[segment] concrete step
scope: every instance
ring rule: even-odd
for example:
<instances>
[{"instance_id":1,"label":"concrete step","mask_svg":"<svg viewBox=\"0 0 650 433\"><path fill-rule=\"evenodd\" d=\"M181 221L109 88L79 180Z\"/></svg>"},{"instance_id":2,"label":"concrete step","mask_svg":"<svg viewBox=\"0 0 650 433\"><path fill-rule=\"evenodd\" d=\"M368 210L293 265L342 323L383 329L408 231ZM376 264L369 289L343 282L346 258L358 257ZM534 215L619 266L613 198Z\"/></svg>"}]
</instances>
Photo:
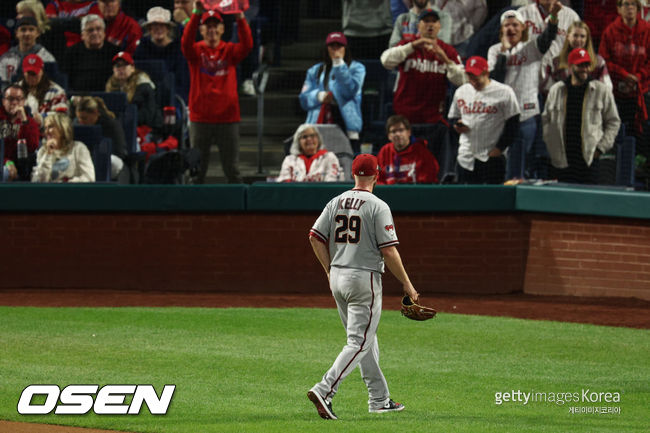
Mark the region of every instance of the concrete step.
<instances>
[{"instance_id":1,"label":"concrete step","mask_svg":"<svg viewBox=\"0 0 650 433\"><path fill-rule=\"evenodd\" d=\"M281 93L273 92L264 94L264 115L265 119L273 118L267 121L274 121L278 117L286 117L293 114L297 118L304 118L306 114L300 105L298 95L299 90L295 92ZM248 116L252 117L258 115L257 107L258 101L257 97L240 97L240 105L241 115L245 117Z\"/></svg>"},{"instance_id":2,"label":"concrete step","mask_svg":"<svg viewBox=\"0 0 650 433\"><path fill-rule=\"evenodd\" d=\"M264 137L274 136L286 138L293 135L298 126L303 123L306 118L304 114L301 116L288 116L276 117L271 121L264 121ZM242 116L240 126L240 136L246 136L257 137L257 116Z\"/></svg>"},{"instance_id":3,"label":"concrete step","mask_svg":"<svg viewBox=\"0 0 650 433\"><path fill-rule=\"evenodd\" d=\"M299 26L299 35L300 41L306 42L307 41L314 41L324 45L326 37L330 32L341 31L341 19L329 19L301 18Z\"/></svg>"}]
</instances>

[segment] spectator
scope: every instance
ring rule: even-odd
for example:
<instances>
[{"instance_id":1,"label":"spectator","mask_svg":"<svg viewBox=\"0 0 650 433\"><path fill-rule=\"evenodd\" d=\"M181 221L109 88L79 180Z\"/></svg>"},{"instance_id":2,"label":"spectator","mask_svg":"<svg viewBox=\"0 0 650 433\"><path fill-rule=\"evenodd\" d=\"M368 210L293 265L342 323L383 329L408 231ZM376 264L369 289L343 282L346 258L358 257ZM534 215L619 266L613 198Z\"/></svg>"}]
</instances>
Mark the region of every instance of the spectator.
<instances>
[{"instance_id":1,"label":"spectator","mask_svg":"<svg viewBox=\"0 0 650 433\"><path fill-rule=\"evenodd\" d=\"M162 116L161 107L158 107L156 102L155 85L150 78L145 72L139 70L135 67L133 59L129 53L122 51L115 55L112 60L113 64L113 74L108 80L105 88L106 92L122 92L126 93L128 102L136 105L138 109L138 125L146 125L153 129L157 129L162 127Z\"/></svg>"},{"instance_id":2,"label":"spectator","mask_svg":"<svg viewBox=\"0 0 650 433\"><path fill-rule=\"evenodd\" d=\"M85 144L74 140L72 123L68 115L57 113L45 118L45 142L38 152L36 166L33 171L32 182L95 182L95 172L93 162L89 151Z\"/></svg>"},{"instance_id":3,"label":"spectator","mask_svg":"<svg viewBox=\"0 0 650 433\"><path fill-rule=\"evenodd\" d=\"M529 31L521 14L516 11L505 11L501 17L501 29L499 35L501 43L493 45L488 51L488 62L491 73L491 77L513 88L517 96L521 113L518 133L515 141L511 147L507 167L507 178L523 178L526 174L526 166L532 167L531 161L526 161L534 156L532 151L538 132L538 118L540 113L539 102L539 79L542 57L548 50L557 32L558 21L557 17L562 7L561 3L555 1L551 9L549 24L542 34L537 38L529 39Z\"/></svg>"},{"instance_id":4,"label":"spectator","mask_svg":"<svg viewBox=\"0 0 650 433\"><path fill-rule=\"evenodd\" d=\"M57 59L63 59L66 46L65 30L75 30L78 34L79 22L77 19L67 21L59 18L49 19L40 0L21 0L16 5L16 18L31 17L36 20L40 35L38 42L42 45Z\"/></svg>"},{"instance_id":5,"label":"spectator","mask_svg":"<svg viewBox=\"0 0 650 433\"><path fill-rule=\"evenodd\" d=\"M111 178L116 179L120 174L128 156L125 136L123 128L116 118L115 114L107 108L102 98L90 96L74 97L75 102L76 120L79 124L86 125L100 125L102 129L102 133L104 137L111 139L112 143L111 168Z\"/></svg>"},{"instance_id":6,"label":"spectator","mask_svg":"<svg viewBox=\"0 0 650 433\"><path fill-rule=\"evenodd\" d=\"M505 158L503 153L512 143L518 131L520 110L515 93L511 87L489 78L488 62L483 57L475 56L467 60L465 69L469 82L456 90L449 113L449 119L455 123L454 128L460 136L457 160L460 167L460 183L483 184L503 184L505 172Z\"/></svg>"},{"instance_id":7,"label":"spectator","mask_svg":"<svg viewBox=\"0 0 650 433\"><path fill-rule=\"evenodd\" d=\"M650 25L643 20L639 19L641 4L638 0L618 0L618 16L603 32L599 49L599 53L605 60L613 82L615 98L619 115L629 132L635 131L640 132L644 121L648 118L647 111L647 93L649 89L650 81ZM650 155L645 140L638 140L637 145L637 153L642 153L647 159Z\"/></svg>"},{"instance_id":8,"label":"spectator","mask_svg":"<svg viewBox=\"0 0 650 433\"><path fill-rule=\"evenodd\" d=\"M82 38L79 33L79 22L84 16L92 14L101 16L101 12L99 8L97 0L50 0L45 9L47 16L53 21L58 21L58 25L65 28L66 47L70 47L82 41Z\"/></svg>"},{"instance_id":9,"label":"spectator","mask_svg":"<svg viewBox=\"0 0 650 433\"><path fill-rule=\"evenodd\" d=\"M36 19L32 17L21 17L16 24L16 37L18 44L10 49L0 57L0 81L7 83L13 82L23 74L21 68L23 59L28 55L33 54L37 54L45 62L55 62L56 60L51 53L38 43L37 40L40 34Z\"/></svg>"},{"instance_id":10,"label":"spectator","mask_svg":"<svg viewBox=\"0 0 650 433\"><path fill-rule=\"evenodd\" d=\"M179 24L184 26L188 23L192 14L193 6L193 0L174 0L174 4L173 17L174 21Z\"/></svg>"},{"instance_id":11,"label":"spectator","mask_svg":"<svg viewBox=\"0 0 650 433\"><path fill-rule=\"evenodd\" d=\"M420 13L425 9L429 8L435 10L438 14L440 18L441 26L438 37L442 42L450 43L452 25L451 18L447 12L442 12L436 7L431 7L428 0L413 0L413 6L406 12L399 15L394 23L393 30L389 43L389 47L393 47L403 40L414 40L418 33L418 23Z\"/></svg>"},{"instance_id":12,"label":"spectator","mask_svg":"<svg viewBox=\"0 0 650 433\"><path fill-rule=\"evenodd\" d=\"M7 87L3 93L2 107L0 109L0 138L4 140L5 149L4 160L5 167L9 170L9 180L29 180L29 172L32 165L29 161L33 159L33 155L38 147L39 141L39 128L37 123L32 117L28 115L25 109L25 93L21 86L14 84ZM17 143L21 138L25 140L28 153L27 160L18 160Z\"/></svg>"},{"instance_id":13,"label":"spectator","mask_svg":"<svg viewBox=\"0 0 650 433\"><path fill-rule=\"evenodd\" d=\"M121 0L99 0L99 8L106 23L106 40L115 45L123 51L127 52L133 56L137 45L142 36L142 31L137 21L125 14L121 7Z\"/></svg>"},{"instance_id":14,"label":"spectator","mask_svg":"<svg viewBox=\"0 0 650 433\"><path fill-rule=\"evenodd\" d=\"M455 49L437 38L441 26L439 15L432 9L425 9L420 14L418 24L419 35L412 41L403 40L397 46L388 49L381 55L381 61L385 68L392 70L398 67L399 73L393 100L393 112L407 118L411 124L430 124L427 128L427 136L429 147L433 154L440 158L442 149L446 148L449 140L448 136L447 123L444 117L448 86L447 79L454 85L462 85L465 79L461 61Z\"/></svg>"},{"instance_id":15,"label":"spectator","mask_svg":"<svg viewBox=\"0 0 650 433\"><path fill-rule=\"evenodd\" d=\"M9 49L11 45L11 34L8 29L4 26L0 24L0 56L7 52Z\"/></svg>"},{"instance_id":16,"label":"spectator","mask_svg":"<svg viewBox=\"0 0 650 433\"><path fill-rule=\"evenodd\" d=\"M576 48L567 56L571 74L570 80L556 82L550 90L543 115L544 138L550 155L552 166L557 170L555 175L561 182L582 183L598 183L598 160L600 155L612 148L620 126L620 121L613 95L609 88L599 81L591 79L592 60L588 51L583 48Z\"/></svg>"},{"instance_id":17,"label":"spectator","mask_svg":"<svg viewBox=\"0 0 650 433\"><path fill-rule=\"evenodd\" d=\"M568 56L571 51L576 48L584 48L588 53L592 63L590 75L592 79L600 80L612 91L613 85L605 61L601 56L596 54L593 47L590 30L586 23L582 21L577 21L570 25L567 33L567 37L559 54L550 61L545 56L542 62L542 75L541 73L542 87L546 96L553 84L559 81L564 81L571 77L571 72L568 63Z\"/></svg>"},{"instance_id":18,"label":"spectator","mask_svg":"<svg viewBox=\"0 0 650 433\"><path fill-rule=\"evenodd\" d=\"M241 179L238 166L240 113L237 86L236 66L248 55L253 45L251 31L243 13L236 14L239 43L225 42L221 40L225 27L219 13L215 11L204 12L202 1L195 1L195 10L183 33L182 48L189 65L191 83L189 99L190 123L190 141L192 146L198 148L201 153L200 170L197 179L197 183L204 183L208 167L211 146L214 142L219 148L223 169L229 183L240 183ZM199 25L204 41L194 42Z\"/></svg>"},{"instance_id":19,"label":"spectator","mask_svg":"<svg viewBox=\"0 0 650 433\"><path fill-rule=\"evenodd\" d=\"M391 141L382 147L377 157L381 169L377 183L382 184L429 184L438 182L439 165L435 157L427 148L426 140L416 139L411 136L411 127L407 118L399 115L393 115L386 121L386 130L388 138Z\"/></svg>"},{"instance_id":20,"label":"spectator","mask_svg":"<svg viewBox=\"0 0 650 433\"><path fill-rule=\"evenodd\" d=\"M175 32L176 25L171 19L171 13L167 10L161 7L152 7L147 13L147 21L142 25L146 35L141 39L136 49L134 57L135 60L162 60L166 63L167 71L173 72L175 76L176 92L182 96L186 102L189 91L189 72L187 62L181 51L180 38L176 37Z\"/></svg>"},{"instance_id":21,"label":"spectator","mask_svg":"<svg viewBox=\"0 0 650 433\"><path fill-rule=\"evenodd\" d=\"M69 110L68 101L65 90L58 84L50 80L43 70L44 63L40 56L34 54L30 54L24 58L22 65L23 76L18 84L23 88L24 92L27 96L25 105L29 107L33 116L39 127L43 125L44 118L53 113L58 112L68 113Z\"/></svg>"},{"instance_id":22,"label":"spectator","mask_svg":"<svg viewBox=\"0 0 650 433\"><path fill-rule=\"evenodd\" d=\"M551 7L556 0L537 0L518 9L526 24L529 29L529 37L534 38L539 36L547 26L547 22L550 18ZM569 26L580 19L577 13L569 7L565 6L560 9L557 16L558 24L557 34L545 56L549 60L558 55L563 45L566 38Z\"/></svg>"},{"instance_id":23,"label":"spectator","mask_svg":"<svg viewBox=\"0 0 650 433\"><path fill-rule=\"evenodd\" d=\"M390 7L390 0L347 0L343 2L342 19L342 24L343 32L348 40L351 50L355 52L356 56L361 59L367 59L378 58L382 52L388 45L393 28L393 24Z\"/></svg>"},{"instance_id":24,"label":"spectator","mask_svg":"<svg viewBox=\"0 0 650 433\"><path fill-rule=\"evenodd\" d=\"M364 65L351 59L352 55L345 36L339 32L333 32L326 37L323 61L311 67L308 71L299 97L302 108L307 111L306 124L327 123L333 123L339 125L346 132L355 152L359 151L359 137L362 127L361 105L362 89L366 73Z\"/></svg>"},{"instance_id":25,"label":"spectator","mask_svg":"<svg viewBox=\"0 0 650 433\"><path fill-rule=\"evenodd\" d=\"M615 21L618 16L617 8L619 1L617 0L584 0L584 13L583 18L591 30L594 48L598 51L602 34L607 27L609 25Z\"/></svg>"},{"instance_id":26,"label":"spectator","mask_svg":"<svg viewBox=\"0 0 650 433\"><path fill-rule=\"evenodd\" d=\"M299 126L294 134L293 141L290 151L290 154L285 157L278 177L275 182L335 182L344 180L344 174L337 157L334 153L324 149L322 138L317 128L312 125L304 124Z\"/></svg>"},{"instance_id":27,"label":"spectator","mask_svg":"<svg viewBox=\"0 0 650 433\"><path fill-rule=\"evenodd\" d=\"M442 39L446 42L452 45L463 58L467 55L467 47L470 39L481 27L486 20L488 11L487 7L486 0L431 0L431 4L450 16L451 22L451 27L449 31L452 39Z\"/></svg>"},{"instance_id":28,"label":"spectator","mask_svg":"<svg viewBox=\"0 0 650 433\"><path fill-rule=\"evenodd\" d=\"M112 59L120 51L116 46L105 40L105 23L100 16L92 14L85 16L82 20L82 41L69 49L63 65L63 70L69 74L69 88L76 91L103 91L106 83L111 74Z\"/></svg>"}]
</instances>

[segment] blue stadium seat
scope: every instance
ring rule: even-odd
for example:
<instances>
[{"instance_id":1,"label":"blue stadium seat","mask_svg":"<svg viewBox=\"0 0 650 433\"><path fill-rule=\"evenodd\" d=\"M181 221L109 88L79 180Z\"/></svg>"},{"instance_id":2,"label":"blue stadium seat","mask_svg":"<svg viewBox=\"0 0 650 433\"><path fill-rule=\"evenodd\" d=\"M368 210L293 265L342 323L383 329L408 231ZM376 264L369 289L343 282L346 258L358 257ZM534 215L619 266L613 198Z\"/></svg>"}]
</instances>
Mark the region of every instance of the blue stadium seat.
<instances>
[{"instance_id":1,"label":"blue stadium seat","mask_svg":"<svg viewBox=\"0 0 650 433\"><path fill-rule=\"evenodd\" d=\"M634 186L635 180L635 165L636 143L636 138L630 136L623 138L622 142L618 143L616 161L616 185L625 186Z\"/></svg>"},{"instance_id":2,"label":"blue stadium seat","mask_svg":"<svg viewBox=\"0 0 650 433\"><path fill-rule=\"evenodd\" d=\"M102 133L102 129L100 125L74 125L74 140L83 142L88 148L92 156L95 172L96 182L111 182L111 163L112 143L110 139L104 137Z\"/></svg>"},{"instance_id":3,"label":"blue stadium seat","mask_svg":"<svg viewBox=\"0 0 650 433\"><path fill-rule=\"evenodd\" d=\"M44 71L48 78L58 84L68 93L68 75L64 72L60 70L57 63L53 62L45 62L44 65Z\"/></svg>"}]
</instances>

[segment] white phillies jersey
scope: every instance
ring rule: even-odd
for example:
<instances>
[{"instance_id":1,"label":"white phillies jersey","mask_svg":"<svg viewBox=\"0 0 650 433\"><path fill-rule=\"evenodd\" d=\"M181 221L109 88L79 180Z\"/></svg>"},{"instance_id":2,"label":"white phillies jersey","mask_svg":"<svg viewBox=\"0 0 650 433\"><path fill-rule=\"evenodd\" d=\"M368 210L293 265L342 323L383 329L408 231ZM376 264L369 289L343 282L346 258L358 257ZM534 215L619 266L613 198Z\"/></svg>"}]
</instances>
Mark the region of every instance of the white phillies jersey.
<instances>
[{"instance_id":1,"label":"white phillies jersey","mask_svg":"<svg viewBox=\"0 0 650 433\"><path fill-rule=\"evenodd\" d=\"M509 50L504 53L507 59L506 66L505 84L509 85L515 92L520 108L521 115L520 121L524 121L540 113L538 98L542 54L537 47L536 37L524 42L520 42ZM490 47L488 51L488 65L491 72L494 68L497 61L497 55L501 54L501 42Z\"/></svg>"},{"instance_id":2,"label":"white phillies jersey","mask_svg":"<svg viewBox=\"0 0 650 433\"><path fill-rule=\"evenodd\" d=\"M515 93L510 86L491 80L489 84L479 92L469 83L463 85L456 90L448 117L461 119L462 123L469 127L469 132L460 135L457 161L461 167L473 172L475 159L485 162L489 159L488 154L497 144L507 120L520 113L519 107Z\"/></svg>"},{"instance_id":3,"label":"white phillies jersey","mask_svg":"<svg viewBox=\"0 0 650 433\"><path fill-rule=\"evenodd\" d=\"M580 19L579 15L572 9L564 6L558 14L558 29L557 34L549 49L543 57L551 59L557 56L560 52L566 39L569 26ZM548 17L544 20L538 7L537 3L532 3L517 10L522 15L529 30L529 38L535 38L540 36L547 26Z\"/></svg>"},{"instance_id":4,"label":"white phillies jersey","mask_svg":"<svg viewBox=\"0 0 650 433\"><path fill-rule=\"evenodd\" d=\"M344 174L341 168L338 158L333 152L319 151L312 159L308 171L305 158L300 155L287 155L283 161L280 173L275 182L335 182L344 180Z\"/></svg>"},{"instance_id":5,"label":"white phillies jersey","mask_svg":"<svg viewBox=\"0 0 650 433\"><path fill-rule=\"evenodd\" d=\"M379 249L399 244L397 237L391 212L387 204L373 194L364 190L354 189L345 192L331 200L326 206L309 233L328 244L331 261L331 266L338 267L363 269L383 273L384 269L384 261Z\"/></svg>"}]
</instances>

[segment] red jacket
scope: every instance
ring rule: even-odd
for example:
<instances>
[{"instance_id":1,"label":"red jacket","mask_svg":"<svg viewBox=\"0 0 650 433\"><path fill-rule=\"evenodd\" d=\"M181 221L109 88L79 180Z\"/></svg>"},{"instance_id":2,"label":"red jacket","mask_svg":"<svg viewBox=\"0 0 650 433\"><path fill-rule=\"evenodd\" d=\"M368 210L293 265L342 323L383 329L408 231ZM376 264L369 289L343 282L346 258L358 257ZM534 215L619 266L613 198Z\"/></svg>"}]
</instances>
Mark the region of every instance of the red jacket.
<instances>
[{"instance_id":1,"label":"red jacket","mask_svg":"<svg viewBox=\"0 0 650 433\"><path fill-rule=\"evenodd\" d=\"M621 93L618 83L624 79L629 73L638 76L642 93L647 91L650 80L650 25L639 17L635 26L631 28L624 24L620 16L604 30L599 48L599 53L606 61L608 70L614 85L614 91L617 96L631 97Z\"/></svg>"},{"instance_id":2,"label":"red jacket","mask_svg":"<svg viewBox=\"0 0 650 433\"><path fill-rule=\"evenodd\" d=\"M194 13L186 26L182 38L182 50L188 62L190 77L189 108L191 121L206 123L231 123L240 121L240 115L237 85L236 66L246 57L253 47L253 41L250 28L245 19L237 20L239 42L235 43L220 41L217 47L211 48L203 41L195 42L196 35L200 20L200 15Z\"/></svg>"},{"instance_id":3,"label":"red jacket","mask_svg":"<svg viewBox=\"0 0 650 433\"><path fill-rule=\"evenodd\" d=\"M107 23L106 31L106 40L117 46L122 50L127 52L133 55L137 46L137 42L142 38L142 32L141 28L135 20L127 15L122 11L120 11L113 21Z\"/></svg>"},{"instance_id":4,"label":"red jacket","mask_svg":"<svg viewBox=\"0 0 650 433\"><path fill-rule=\"evenodd\" d=\"M397 152L392 142L383 146L378 155L378 162L381 168L377 184L405 184L438 183L439 164L431 152L427 149L425 140L416 140L405 149L400 152Z\"/></svg>"},{"instance_id":5,"label":"red jacket","mask_svg":"<svg viewBox=\"0 0 650 433\"><path fill-rule=\"evenodd\" d=\"M4 138L5 150L3 163L9 160L15 161L17 157L17 139L26 139L27 148L29 153L33 153L38 149L40 136L40 132L38 124L32 117L28 116L28 121L21 125L20 120L10 121L7 113L3 106L0 106L0 138Z\"/></svg>"}]
</instances>

